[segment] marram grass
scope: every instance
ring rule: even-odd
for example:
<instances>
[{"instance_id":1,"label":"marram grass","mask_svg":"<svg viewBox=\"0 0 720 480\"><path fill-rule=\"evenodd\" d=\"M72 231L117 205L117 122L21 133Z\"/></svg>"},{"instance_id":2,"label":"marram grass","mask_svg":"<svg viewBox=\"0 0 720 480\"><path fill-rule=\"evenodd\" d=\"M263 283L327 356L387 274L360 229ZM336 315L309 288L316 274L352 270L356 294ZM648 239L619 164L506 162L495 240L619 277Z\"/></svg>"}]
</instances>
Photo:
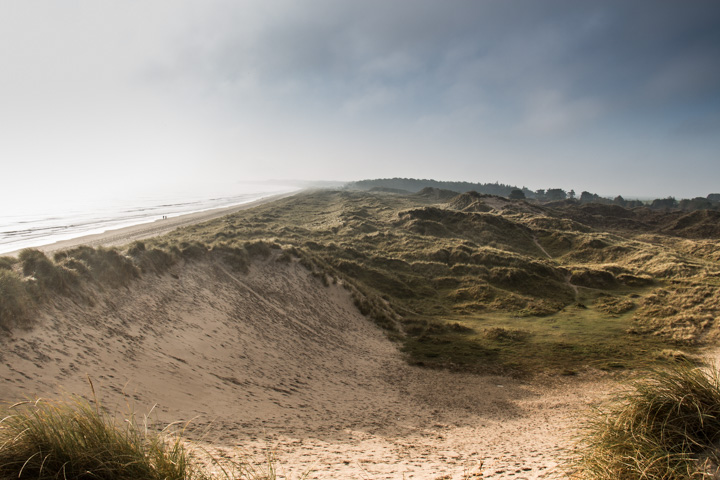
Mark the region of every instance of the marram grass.
<instances>
[{"instance_id":1,"label":"marram grass","mask_svg":"<svg viewBox=\"0 0 720 480\"><path fill-rule=\"evenodd\" d=\"M667 369L653 372L648 377L632 382L627 392L621 394L607 411L601 413L588 425L574 475L577 479L609 480L644 479L673 480L703 478L716 478L718 447L720 439L720 376L717 370L698 368L685 362Z\"/></svg>"},{"instance_id":2,"label":"marram grass","mask_svg":"<svg viewBox=\"0 0 720 480\"><path fill-rule=\"evenodd\" d=\"M104 479L108 480L123 479L172 480L176 479L201 480L209 477L196 467L179 436L168 432L154 433L137 424L133 416L121 423L98 406L79 398L68 401L55 401L40 399L34 402L24 402L8 408L0 424L0 479Z\"/></svg>"},{"instance_id":3,"label":"marram grass","mask_svg":"<svg viewBox=\"0 0 720 480\"><path fill-rule=\"evenodd\" d=\"M173 423L158 433L149 425L147 416L143 416L143 422L138 424L135 413L130 412L123 421L103 410L96 398L92 403L79 396L59 401L42 399L31 402L21 402L0 410L0 480L21 479L48 480L254 480L275 480L278 475L278 463L274 451L268 450L265 461L259 465L242 456L239 461L219 460L201 448L188 449L180 431L173 430L177 425ZM297 478L305 479L309 471ZM199 452L202 460L192 452Z\"/></svg>"}]
</instances>

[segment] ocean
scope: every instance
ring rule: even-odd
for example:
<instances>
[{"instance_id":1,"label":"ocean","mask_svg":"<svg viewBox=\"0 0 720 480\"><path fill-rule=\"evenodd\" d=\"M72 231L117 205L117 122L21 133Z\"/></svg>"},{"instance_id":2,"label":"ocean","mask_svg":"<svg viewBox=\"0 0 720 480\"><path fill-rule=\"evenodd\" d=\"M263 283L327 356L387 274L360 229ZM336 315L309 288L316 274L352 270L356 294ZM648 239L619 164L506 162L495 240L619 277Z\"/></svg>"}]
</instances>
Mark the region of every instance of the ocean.
<instances>
[{"instance_id":1,"label":"ocean","mask_svg":"<svg viewBox=\"0 0 720 480\"><path fill-rule=\"evenodd\" d=\"M149 223L164 217L171 217L214 209L244 204L273 195L299 190L298 186L258 184L248 184L212 192L178 193L178 192L149 195L121 199L105 198L94 198L83 201L63 201L45 202L41 208L29 208L20 204L14 208L5 206L0 213L0 255L21 249L51 244L56 242L144 223Z\"/></svg>"}]
</instances>

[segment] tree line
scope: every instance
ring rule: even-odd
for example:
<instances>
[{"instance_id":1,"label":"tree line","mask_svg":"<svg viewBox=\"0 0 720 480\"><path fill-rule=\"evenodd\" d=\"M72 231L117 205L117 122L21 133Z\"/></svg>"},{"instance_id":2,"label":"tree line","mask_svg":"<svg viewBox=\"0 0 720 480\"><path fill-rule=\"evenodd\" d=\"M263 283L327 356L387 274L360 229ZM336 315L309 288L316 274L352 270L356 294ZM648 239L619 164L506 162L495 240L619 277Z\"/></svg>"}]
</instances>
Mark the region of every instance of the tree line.
<instances>
[{"instance_id":1,"label":"tree line","mask_svg":"<svg viewBox=\"0 0 720 480\"><path fill-rule=\"evenodd\" d=\"M614 198L603 197L587 191L582 191L579 196L572 189L568 191L561 188L554 188L531 190L526 187L518 187L497 182L491 183L483 183L440 181L431 179L397 178L369 179L347 183L345 188L360 190L380 190L414 193L428 187L442 189L462 193L473 191L483 194L495 195L517 200L534 200L541 203L568 201L577 202L581 204L594 203L610 205L616 205L627 208L648 207L652 209L713 210L720 210L720 193L713 193L703 197L698 197L678 200L673 197L661 198L646 202L638 200L626 200L620 194Z\"/></svg>"}]
</instances>

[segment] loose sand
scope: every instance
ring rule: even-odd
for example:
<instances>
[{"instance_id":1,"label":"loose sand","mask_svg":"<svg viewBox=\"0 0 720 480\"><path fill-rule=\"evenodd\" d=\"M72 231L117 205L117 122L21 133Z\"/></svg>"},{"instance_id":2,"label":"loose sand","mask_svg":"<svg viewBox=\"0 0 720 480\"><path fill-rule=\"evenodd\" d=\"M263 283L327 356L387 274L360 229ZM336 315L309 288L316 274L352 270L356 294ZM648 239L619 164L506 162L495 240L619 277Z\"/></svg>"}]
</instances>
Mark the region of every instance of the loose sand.
<instances>
[{"instance_id":1,"label":"loose sand","mask_svg":"<svg viewBox=\"0 0 720 480\"><path fill-rule=\"evenodd\" d=\"M0 402L13 402L33 396L57 396L60 391L89 395L88 375L106 406L123 412L128 404L141 415L151 410L159 422L191 421L188 436L221 457L243 452L260 463L268 448L276 452L281 473L295 479L310 470L309 478L560 478L562 458L571 450L578 423L590 403L603 399L610 382L570 379L528 383L502 377L484 377L409 367L395 345L354 307L346 290L335 284L326 287L297 263L285 264L271 260L254 262L248 274L233 272L222 265L205 261L178 265L162 276L147 275L129 287L97 293L92 301L57 299L46 308L32 330L16 330L0 339Z\"/></svg>"}]
</instances>

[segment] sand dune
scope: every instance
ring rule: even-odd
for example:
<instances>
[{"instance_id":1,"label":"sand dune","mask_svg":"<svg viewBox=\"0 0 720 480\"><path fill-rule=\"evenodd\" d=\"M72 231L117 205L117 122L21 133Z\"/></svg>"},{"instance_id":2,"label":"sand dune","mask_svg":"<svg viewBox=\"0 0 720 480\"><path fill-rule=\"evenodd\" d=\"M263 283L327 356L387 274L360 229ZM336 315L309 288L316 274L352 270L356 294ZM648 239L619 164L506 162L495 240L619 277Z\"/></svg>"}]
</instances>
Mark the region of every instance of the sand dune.
<instances>
[{"instance_id":1,"label":"sand dune","mask_svg":"<svg viewBox=\"0 0 720 480\"><path fill-rule=\"evenodd\" d=\"M463 478L553 478L560 474L557 466L570 444L579 414L605 390L601 383L575 382L542 387L500 377L483 377L408 367L394 344L354 307L348 293L339 285L324 286L299 265L268 261L254 261L249 274L235 273L220 263L201 262L179 265L163 276L146 275L129 288L100 292L93 302L60 298L45 308L35 328L3 337L0 358L0 401L11 402L31 396L57 396L60 390L89 395L87 376L91 377L105 405L123 410L127 401L141 414L154 408L160 422L192 420L189 436L234 456L241 450L260 458L268 447L277 450L282 470L294 478L311 469L310 478Z\"/></svg>"}]
</instances>

